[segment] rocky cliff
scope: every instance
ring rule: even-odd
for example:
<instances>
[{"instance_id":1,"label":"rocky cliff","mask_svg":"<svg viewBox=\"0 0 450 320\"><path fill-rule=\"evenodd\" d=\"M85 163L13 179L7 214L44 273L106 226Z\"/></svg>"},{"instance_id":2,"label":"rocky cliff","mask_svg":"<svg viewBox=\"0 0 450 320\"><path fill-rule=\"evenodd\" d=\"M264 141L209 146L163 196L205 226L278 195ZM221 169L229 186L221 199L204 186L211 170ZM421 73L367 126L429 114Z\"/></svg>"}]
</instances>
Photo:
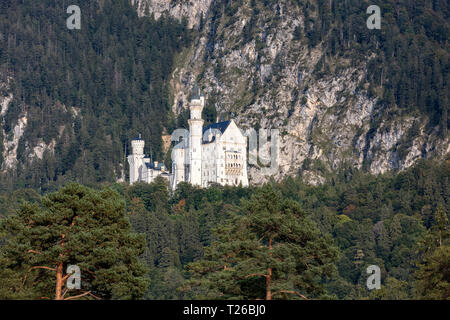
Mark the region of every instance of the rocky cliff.
<instances>
[{"instance_id":1,"label":"rocky cliff","mask_svg":"<svg viewBox=\"0 0 450 320\"><path fill-rule=\"evenodd\" d=\"M174 114L183 119L192 87L197 82L207 99L207 109L222 119L234 118L242 129L277 129L279 133L279 164L274 179L300 174L311 184L323 183L329 172L342 168L359 168L375 174L405 169L421 158L444 157L450 150L448 131L448 87L450 55L448 51L448 11L444 2L393 0L372 1L382 6L381 30L370 30L366 27L368 0L262 0L129 0L117 1L103 0L84 3L86 27L79 32L69 32L60 26L67 14L55 2L47 1L41 15L33 15L42 8L39 3L14 1L0 15L4 15L0 36L0 172L12 174L6 185L15 186L19 179L31 186L48 188L48 181L56 184L75 179L83 183L125 180L127 144L139 132L149 141L147 151L156 159L168 159L168 135L177 121L167 109L169 104ZM270 178L261 162L249 167L251 183L260 183ZM157 21L141 18L152 15ZM184 23L179 24L165 15ZM28 16L35 22L29 25Z\"/></svg>"},{"instance_id":2,"label":"rocky cliff","mask_svg":"<svg viewBox=\"0 0 450 320\"><path fill-rule=\"evenodd\" d=\"M192 47L181 55L172 76L173 111L178 113L187 106L187 95L195 82L199 83L208 100L212 100L221 117L234 117L242 128L274 128L280 131L280 166L275 178L301 173L310 184L322 183L326 172L346 166L363 168L375 174L410 167L418 158L441 157L450 151L449 137L438 134L438 128L431 128L427 117L407 112L398 112L395 104L386 106L376 94L370 94L369 89L367 65L379 58L377 50L368 51L356 64L351 58L352 48L348 48L349 54L326 54L328 49L327 34L315 44L306 36L315 20L313 8L305 17L305 8L294 1L230 1L218 2L201 0L183 1L141 0L137 2L139 14L169 14L181 20L184 15L191 26L199 31ZM267 179L259 168L251 167L249 171L253 182L258 183ZM384 90L382 82L376 90ZM362 11L363 18L368 16Z\"/></svg>"}]
</instances>

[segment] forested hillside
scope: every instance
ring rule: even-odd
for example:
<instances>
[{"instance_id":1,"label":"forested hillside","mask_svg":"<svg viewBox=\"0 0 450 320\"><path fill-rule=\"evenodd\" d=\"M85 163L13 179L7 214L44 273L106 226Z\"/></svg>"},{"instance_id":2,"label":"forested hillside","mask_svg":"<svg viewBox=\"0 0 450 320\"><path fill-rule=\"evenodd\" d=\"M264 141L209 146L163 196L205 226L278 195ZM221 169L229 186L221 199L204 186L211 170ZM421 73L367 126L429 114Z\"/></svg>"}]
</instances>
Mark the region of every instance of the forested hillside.
<instances>
[{"instance_id":1,"label":"forested hillside","mask_svg":"<svg viewBox=\"0 0 450 320\"><path fill-rule=\"evenodd\" d=\"M84 183L111 182L127 178L128 170L124 156L129 150L129 142L139 131L147 142L145 151L158 160L168 160L170 154L162 146L161 135L170 133L178 125L185 125L187 99L194 83L199 83L207 101L205 116L208 122L216 121L216 115L224 119L235 118L241 128L277 128L281 133L280 169L274 178L300 174L312 184L323 182L327 172L350 165L375 173L408 168L421 158L443 157L449 152L448 121L448 99L449 61L448 42L450 10L446 0L361 1L357 0L208 1L112 0L80 0L82 30L70 30L66 28L67 4L60 1L5 0L0 5L0 96L2 129L0 133L0 182L3 189L30 187L45 191L72 180ZM371 4L380 5L382 18L381 30L368 30L366 9ZM253 184L268 181L259 168L249 167Z\"/></svg>"},{"instance_id":2,"label":"forested hillside","mask_svg":"<svg viewBox=\"0 0 450 320\"><path fill-rule=\"evenodd\" d=\"M349 164L376 174L409 167L420 158L443 157L450 151L448 131L449 54L448 45L450 11L448 1L408 0L299 0L259 1L249 0L205 1L185 1L137 0L142 15L146 9L151 14L182 18L184 13L200 31L189 50L185 50L183 61L175 71L172 87L174 98L173 110L180 113L187 104L187 93L197 81L206 93L207 101L212 100L219 116L226 119L233 117L241 128L275 128L280 130L280 171L275 175L276 179L300 173L312 183L322 183L325 171L332 171ZM379 5L381 17L381 29L368 29L366 22L369 17L367 10L370 5ZM250 167L249 172L254 183L269 180L260 168Z\"/></svg>"},{"instance_id":3,"label":"forested hillside","mask_svg":"<svg viewBox=\"0 0 450 320\"><path fill-rule=\"evenodd\" d=\"M364 299L409 299L413 298L448 299L450 291L448 218L450 187L450 163L448 159L444 162L422 162L400 174L375 177L359 171L350 171L334 176L327 185L315 187L308 186L299 178L291 178L261 187L240 188L220 187L201 189L182 183L174 195L170 195L163 179L151 184L114 184L110 186L117 194L109 190L95 191L80 187L67 187L57 195L47 195L48 199L65 206L84 217L87 203L99 196L119 210L122 202L126 203L126 217L134 228L147 242L140 256L148 269L149 285L142 291L141 277L134 280L140 283L140 293L125 291L121 295L138 294L147 299L236 298L252 299L268 297L263 275L268 265L273 271L271 293L273 299L303 299L292 291L296 291L307 298ZM10 287L0 287L0 298L42 295L40 287L14 285L15 278L21 283L28 263L26 259L20 264L11 259L18 255L18 238L3 237L11 232L11 219L16 219L12 211L20 209L19 201L24 200L28 202L19 212L19 217L26 217L35 203L51 204L26 189L1 199L2 212L10 218L0 220L2 241L14 239L7 246L1 247L0 264L0 284L8 279ZM377 264L381 269L382 289L370 292L366 287L366 267ZM86 262L92 272L98 272L98 260L92 239L84 244L83 250L92 251L93 257ZM37 239L21 243L26 246L43 245L37 228L31 236ZM34 281L51 281L46 270L34 272ZM71 237L94 237L96 228L92 227ZM267 235L272 235L275 261L270 258ZM96 295L110 295L107 289L97 288ZM94 212L108 217L101 204ZM70 262L76 263L77 256L72 255ZM80 202L72 199L76 194Z\"/></svg>"},{"instance_id":4,"label":"forested hillside","mask_svg":"<svg viewBox=\"0 0 450 320\"><path fill-rule=\"evenodd\" d=\"M118 299L450 299L449 199L450 151L448 107L450 8L447 0L263 0L188 0L77 0L81 10L81 31L66 28L68 1L47 0L1 0L0 13L0 299L51 299L55 298ZM205 123L233 117L240 127L280 129L280 170L273 176L262 176L260 168L249 164L250 188L213 186L202 189L183 183L172 193L164 179L129 186L126 158L132 138L141 133L151 158L170 162L170 150L161 137L186 124L189 93L196 82L206 96ZM79 265L87 287L75 292L66 290L61 279L68 279L67 265ZM366 283L369 264L381 267L382 289L369 292ZM381 6L382 30L369 30L366 25L368 5Z\"/></svg>"},{"instance_id":5,"label":"forested hillside","mask_svg":"<svg viewBox=\"0 0 450 320\"><path fill-rule=\"evenodd\" d=\"M81 30L68 30L65 22L69 16L66 3L52 0L32 1L7 0L0 3L0 73L2 104L2 134L0 141L1 186L3 190L18 187L27 187L46 190L65 181L75 180L82 183L111 182L124 176L124 149L129 140L140 133L150 145L147 151L155 157L162 157L161 135L175 127L174 116L170 113L167 81L172 71L174 54L189 44L190 37L184 25L169 18L156 21L148 18L138 19L136 11L127 0L111 1L76 1L81 10ZM10 95L12 99L8 104L2 100Z\"/></svg>"},{"instance_id":6,"label":"forested hillside","mask_svg":"<svg viewBox=\"0 0 450 320\"><path fill-rule=\"evenodd\" d=\"M308 298L331 297L342 299L405 299L425 297L449 297L449 272L442 272L449 261L448 248L448 221L450 186L450 163L448 159L444 162L423 162L400 174L375 177L357 170L351 170L332 177L327 185L315 187L308 186L300 177L290 177L278 184L273 184L273 189L278 190L280 198L258 187L246 188L225 188L215 187L205 190L193 188L188 185L181 186L173 196L168 195L162 181L150 185L142 184L124 188L121 192L128 199L130 218L137 232L146 233L148 244L145 259L151 270L151 283L146 297L171 299L204 297L205 292L216 292L221 289L220 285L234 283L224 275L218 275L211 288L206 281L202 290L187 290L194 287L192 282L186 285L185 280L195 276L203 268L190 262L212 259L215 264L223 261L220 252L236 245L235 241L252 232L249 228L245 233L240 228L246 224L238 219L249 217L261 205L270 211L271 205L264 206L264 199L270 199L273 206L278 200L282 208L281 202L291 200L299 206L294 212L304 226L308 225L306 220L311 219L315 224L311 229L317 228L330 246L338 248L338 257L330 260L335 270L330 277L312 281L316 286L303 282L297 286ZM428 269L429 281L438 281L440 288L421 287L417 271L421 263L440 246L436 237L440 229L446 235L445 246L433 266ZM260 276L247 284L250 291L234 290L230 297L265 298L263 280ZM366 289L367 265L379 265L382 272L382 291L370 291ZM269 214L272 227L277 223L277 215L281 215L283 222L290 212L279 209ZM305 277L306 271L301 268L286 274ZM243 260L230 260L229 264L251 262L251 256ZM277 298L300 298L293 294ZM211 294L208 298L220 298L225 296ZM241 243L237 248L247 252L245 246ZM263 198L250 199L262 192ZM300 229L293 234L300 235L304 232ZM209 275L203 273L200 279L204 279ZM294 223L287 222L290 229ZM264 220L256 220L262 225ZM316 243L316 251L321 247Z\"/></svg>"}]
</instances>

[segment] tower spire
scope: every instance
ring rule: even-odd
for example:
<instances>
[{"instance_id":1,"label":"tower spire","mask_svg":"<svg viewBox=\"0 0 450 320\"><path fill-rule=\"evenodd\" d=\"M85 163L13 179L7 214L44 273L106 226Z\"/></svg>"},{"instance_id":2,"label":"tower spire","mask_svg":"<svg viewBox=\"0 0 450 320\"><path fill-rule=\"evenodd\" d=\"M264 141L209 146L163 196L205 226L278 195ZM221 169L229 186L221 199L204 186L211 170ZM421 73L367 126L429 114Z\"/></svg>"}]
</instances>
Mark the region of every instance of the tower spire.
<instances>
[{"instance_id":1,"label":"tower spire","mask_svg":"<svg viewBox=\"0 0 450 320\"><path fill-rule=\"evenodd\" d=\"M193 185L197 185L201 186L202 180L202 142L203 126L202 111L204 107L204 97L200 95L197 84L196 83L193 89L192 96L190 104L190 119L188 120L189 126L189 134L190 132L189 141L189 182Z\"/></svg>"},{"instance_id":2,"label":"tower spire","mask_svg":"<svg viewBox=\"0 0 450 320\"><path fill-rule=\"evenodd\" d=\"M200 98L200 94L199 89L197 83L195 83L192 90L192 98L190 99L198 99Z\"/></svg>"}]
</instances>

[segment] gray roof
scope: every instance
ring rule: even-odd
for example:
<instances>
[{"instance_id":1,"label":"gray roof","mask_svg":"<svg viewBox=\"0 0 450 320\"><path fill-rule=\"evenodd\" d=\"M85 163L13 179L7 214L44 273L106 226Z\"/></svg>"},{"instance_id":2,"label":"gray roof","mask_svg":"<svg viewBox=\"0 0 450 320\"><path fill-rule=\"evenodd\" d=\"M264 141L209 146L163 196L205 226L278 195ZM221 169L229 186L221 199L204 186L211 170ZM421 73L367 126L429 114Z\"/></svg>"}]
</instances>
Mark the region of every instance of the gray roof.
<instances>
[{"instance_id":1,"label":"gray roof","mask_svg":"<svg viewBox=\"0 0 450 320\"><path fill-rule=\"evenodd\" d=\"M166 168L164 164L165 163L160 163L159 161L157 166L155 166L153 162L149 163L145 163L145 164L147 168L160 171L163 167L164 169Z\"/></svg>"},{"instance_id":2,"label":"gray roof","mask_svg":"<svg viewBox=\"0 0 450 320\"><path fill-rule=\"evenodd\" d=\"M193 88L192 91L191 99L198 99L202 96L203 96L200 92L199 88L198 87L197 83L195 83Z\"/></svg>"},{"instance_id":3,"label":"gray roof","mask_svg":"<svg viewBox=\"0 0 450 320\"><path fill-rule=\"evenodd\" d=\"M141 140L143 140L141 136L141 134L139 134L139 135L132 139L132 141Z\"/></svg>"},{"instance_id":4,"label":"gray roof","mask_svg":"<svg viewBox=\"0 0 450 320\"><path fill-rule=\"evenodd\" d=\"M210 129L218 129L223 134L228 127L231 122L230 120L226 121L225 121L212 124L207 126L203 128L203 133Z\"/></svg>"},{"instance_id":5,"label":"gray roof","mask_svg":"<svg viewBox=\"0 0 450 320\"><path fill-rule=\"evenodd\" d=\"M231 122L230 120L227 121L225 121L212 124L207 126L203 128L203 134L207 131L211 129L215 129L220 131L222 135L225 132ZM207 144L215 142L216 138L215 134L210 141L202 141L202 144Z\"/></svg>"}]
</instances>

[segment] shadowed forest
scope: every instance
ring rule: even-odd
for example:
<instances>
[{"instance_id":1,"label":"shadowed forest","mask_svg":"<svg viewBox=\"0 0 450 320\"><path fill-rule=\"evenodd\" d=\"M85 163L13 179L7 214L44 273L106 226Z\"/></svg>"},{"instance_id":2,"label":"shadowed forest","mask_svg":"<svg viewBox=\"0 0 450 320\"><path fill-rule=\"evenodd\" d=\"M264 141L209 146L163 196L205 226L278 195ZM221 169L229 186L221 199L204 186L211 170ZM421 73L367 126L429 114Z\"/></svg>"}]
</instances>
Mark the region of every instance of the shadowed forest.
<instances>
[{"instance_id":1,"label":"shadowed forest","mask_svg":"<svg viewBox=\"0 0 450 320\"><path fill-rule=\"evenodd\" d=\"M150 184L114 184L92 189L73 183L43 197L31 189L20 189L0 198L2 235L0 279L1 283L0 298L35 298L53 295L55 278L50 269L31 269L38 265L51 265L60 260L60 254L67 251L63 264L82 264L82 274L99 275L85 280L96 297L106 298L157 299L266 299L305 299L449 299L449 244L448 225L450 161L441 162L424 161L402 173L375 177L352 170L331 177L329 184L316 187L307 186L300 178L289 178L279 183L272 182L260 187L215 187L200 189L182 183L174 194L170 194L164 178ZM370 291L366 288L366 269L370 264L381 267L382 289ZM61 234L65 234L65 246L61 246ZM270 269L271 286L266 286Z\"/></svg>"}]
</instances>

